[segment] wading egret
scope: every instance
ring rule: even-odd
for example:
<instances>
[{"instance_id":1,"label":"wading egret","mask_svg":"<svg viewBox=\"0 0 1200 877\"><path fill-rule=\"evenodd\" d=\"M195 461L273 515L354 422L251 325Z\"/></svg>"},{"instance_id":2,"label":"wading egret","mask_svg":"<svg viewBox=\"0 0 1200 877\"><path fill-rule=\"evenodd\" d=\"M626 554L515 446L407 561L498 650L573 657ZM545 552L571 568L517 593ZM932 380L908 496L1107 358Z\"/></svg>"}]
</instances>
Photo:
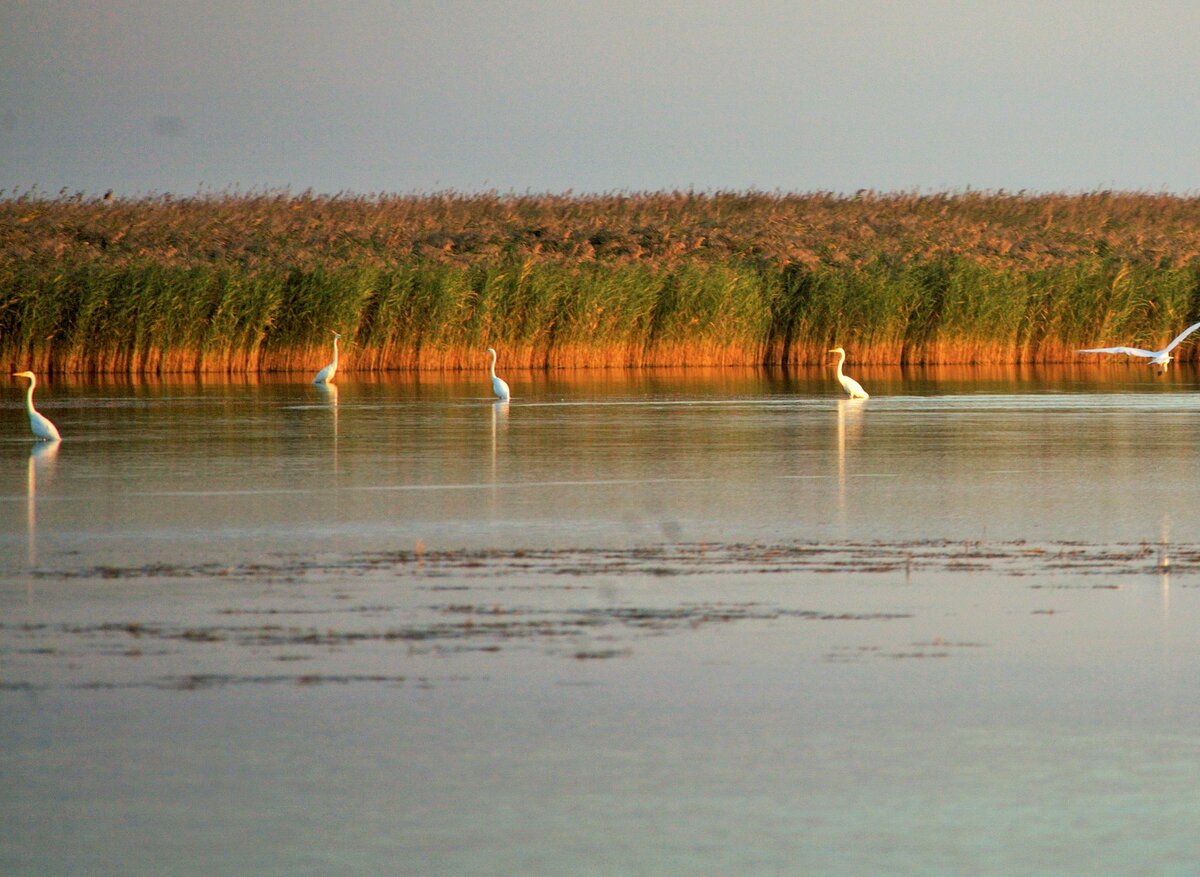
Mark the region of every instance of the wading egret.
<instances>
[{"instance_id":1,"label":"wading egret","mask_svg":"<svg viewBox=\"0 0 1200 877\"><path fill-rule=\"evenodd\" d=\"M11 376L28 378L30 382L26 391L26 409L30 422L31 429L36 438L42 441L59 441L61 437L54 424L35 409L33 402L33 395L37 382L35 374L30 371L22 371Z\"/></svg>"},{"instance_id":2,"label":"wading egret","mask_svg":"<svg viewBox=\"0 0 1200 877\"><path fill-rule=\"evenodd\" d=\"M1123 354L1151 359L1151 365L1159 366L1160 373L1165 373L1171 359L1170 352L1200 326L1200 321L1190 326L1172 340L1165 348L1155 351L1123 346L1119 347L1085 349L1077 351L1083 353L1102 353Z\"/></svg>"},{"instance_id":3,"label":"wading egret","mask_svg":"<svg viewBox=\"0 0 1200 877\"><path fill-rule=\"evenodd\" d=\"M322 369L316 376L313 381L314 384L326 384L333 381L337 371L338 363L338 340L342 337L340 333L334 332L333 353L333 359L331 363Z\"/></svg>"},{"instance_id":4,"label":"wading egret","mask_svg":"<svg viewBox=\"0 0 1200 877\"><path fill-rule=\"evenodd\" d=\"M839 382L852 399L868 399L869 395L858 382L851 378L844 375L842 370L843 364L846 358L846 353L842 347L836 347L827 352L838 354L839 357L836 369L836 375Z\"/></svg>"},{"instance_id":5,"label":"wading egret","mask_svg":"<svg viewBox=\"0 0 1200 877\"><path fill-rule=\"evenodd\" d=\"M489 347L486 352L491 355L491 361L489 367L489 372L491 379L494 393L499 400L504 401L510 401L510 390L507 383L495 375L495 366L497 359L497 355L494 349Z\"/></svg>"}]
</instances>

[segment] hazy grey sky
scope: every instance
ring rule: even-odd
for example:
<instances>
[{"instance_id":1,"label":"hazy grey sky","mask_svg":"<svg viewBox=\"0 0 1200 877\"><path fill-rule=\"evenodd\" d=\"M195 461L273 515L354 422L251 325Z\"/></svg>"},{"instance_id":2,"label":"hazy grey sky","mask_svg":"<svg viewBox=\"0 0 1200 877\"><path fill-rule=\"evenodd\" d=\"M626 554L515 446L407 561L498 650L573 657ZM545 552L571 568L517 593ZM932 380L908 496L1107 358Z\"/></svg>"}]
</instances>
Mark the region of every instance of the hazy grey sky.
<instances>
[{"instance_id":1,"label":"hazy grey sky","mask_svg":"<svg viewBox=\"0 0 1200 877\"><path fill-rule=\"evenodd\" d=\"M851 2L588 0L492 2L285 2L281 0L5 0L0 5L0 189L137 193L280 188L359 192L737 189L810 191L988 189L1073 191L1103 188L1185 192L1200 190L1200 5L1192 2L969 2Z\"/></svg>"}]
</instances>

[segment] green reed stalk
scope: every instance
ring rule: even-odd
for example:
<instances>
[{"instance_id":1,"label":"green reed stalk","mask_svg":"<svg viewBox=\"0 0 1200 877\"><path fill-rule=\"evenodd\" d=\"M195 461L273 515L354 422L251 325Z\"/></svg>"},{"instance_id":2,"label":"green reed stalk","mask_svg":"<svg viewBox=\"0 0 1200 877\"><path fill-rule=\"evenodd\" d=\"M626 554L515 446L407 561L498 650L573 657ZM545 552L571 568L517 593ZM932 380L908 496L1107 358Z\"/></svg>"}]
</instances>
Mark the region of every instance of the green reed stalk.
<instances>
[{"instance_id":1,"label":"green reed stalk","mask_svg":"<svg viewBox=\"0 0 1200 877\"><path fill-rule=\"evenodd\" d=\"M825 362L827 348L841 344L859 362L998 362L1076 360L1078 347L1123 344L1158 347L1200 314L1200 200L1102 193L1086 196L865 196L655 193L587 198L442 195L372 199L266 196L98 204L81 200L0 199L0 352L12 367L88 372L308 370L326 363L333 330L345 334L345 369L478 368L484 347L496 346L513 367L683 365ZM1195 359L1197 344L1188 344L1179 356Z\"/></svg>"}]
</instances>

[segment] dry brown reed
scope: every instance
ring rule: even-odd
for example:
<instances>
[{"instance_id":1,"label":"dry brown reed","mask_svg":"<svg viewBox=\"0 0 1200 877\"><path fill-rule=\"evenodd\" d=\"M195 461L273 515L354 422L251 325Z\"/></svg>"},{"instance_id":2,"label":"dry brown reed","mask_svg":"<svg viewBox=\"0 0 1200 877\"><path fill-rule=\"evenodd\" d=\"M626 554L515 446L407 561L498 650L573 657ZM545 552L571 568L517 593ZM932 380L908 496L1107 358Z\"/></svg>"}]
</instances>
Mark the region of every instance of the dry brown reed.
<instances>
[{"instance_id":1,"label":"dry brown reed","mask_svg":"<svg viewBox=\"0 0 1200 877\"><path fill-rule=\"evenodd\" d=\"M822 362L832 343L844 344L857 362L1043 362L1075 359L1077 347L1103 343L1160 344L1200 313L1200 198L1148 193L1042 194L970 191L955 193L614 193L595 196L471 194L324 196L278 192L103 201L80 196L0 195L0 354L8 363L41 371L143 373L314 370L327 362L329 329L347 333L344 369L353 370L478 368L483 346L504 347L504 361L514 368Z\"/></svg>"}]
</instances>

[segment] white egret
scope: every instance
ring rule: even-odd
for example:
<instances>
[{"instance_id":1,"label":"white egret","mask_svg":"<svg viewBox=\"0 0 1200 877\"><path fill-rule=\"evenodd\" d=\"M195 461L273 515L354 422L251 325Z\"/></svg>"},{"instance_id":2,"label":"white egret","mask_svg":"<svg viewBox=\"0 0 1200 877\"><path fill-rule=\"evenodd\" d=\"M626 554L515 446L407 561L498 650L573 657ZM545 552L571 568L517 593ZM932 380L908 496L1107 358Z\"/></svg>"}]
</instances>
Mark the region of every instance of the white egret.
<instances>
[{"instance_id":1,"label":"white egret","mask_svg":"<svg viewBox=\"0 0 1200 877\"><path fill-rule=\"evenodd\" d=\"M839 382L848 394L851 399L868 399L869 395L857 381L843 374L843 364L846 358L845 350L841 347L836 347L827 352L838 354L839 357L836 370L836 375Z\"/></svg>"},{"instance_id":2,"label":"white egret","mask_svg":"<svg viewBox=\"0 0 1200 877\"><path fill-rule=\"evenodd\" d=\"M322 369L318 373L312 382L315 384L327 384L333 381L337 371L338 363L338 341L342 336L340 333L334 332L333 353L333 359L331 363Z\"/></svg>"},{"instance_id":3,"label":"white egret","mask_svg":"<svg viewBox=\"0 0 1200 877\"><path fill-rule=\"evenodd\" d=\"M489 347L486 352L490 354L491 360L489 368L489 372L491 379L494 393L499 400L506 402L510 400L510 390L507 383L495 375L495 366L497 359L497 355L494 349Z\"/></svg>"},{"instance_id":4,"label":"white egret","mask_svg":"<svg viewBox=\"0 0 1200 877\"><path fill-rule=\"evenodd\" d=\"M1160 373L1165 373L1171 358L1171 351L1200 326L1200 321L1188 327L1171 341L1164 349L1154 351L1122 346L1118 347L1083 349L1076 352L1085 353L1102 353L1123 354L1151 359L1151 365L1159 366Z\"/></svg>"},{"instance_id":5,"label":"white egret","mask_svg":"<svg viewBox=\"0 0 1200 877\"><path fill-rule=\"evenodd\" d=\"M37 382L35 374L30 371L22 371L11 376L28 378L30 382L26 391L26 410L29 417L31 429L37 439L43 441L57 441L61 439L59 432L53 423L35 409L33 402L33 395Z\"/></svg>"}]
</instances>

